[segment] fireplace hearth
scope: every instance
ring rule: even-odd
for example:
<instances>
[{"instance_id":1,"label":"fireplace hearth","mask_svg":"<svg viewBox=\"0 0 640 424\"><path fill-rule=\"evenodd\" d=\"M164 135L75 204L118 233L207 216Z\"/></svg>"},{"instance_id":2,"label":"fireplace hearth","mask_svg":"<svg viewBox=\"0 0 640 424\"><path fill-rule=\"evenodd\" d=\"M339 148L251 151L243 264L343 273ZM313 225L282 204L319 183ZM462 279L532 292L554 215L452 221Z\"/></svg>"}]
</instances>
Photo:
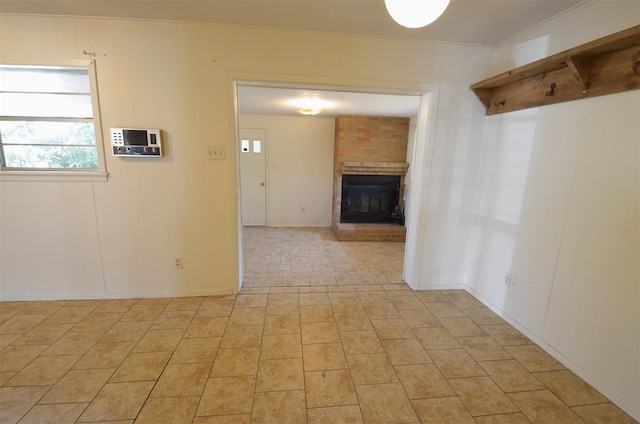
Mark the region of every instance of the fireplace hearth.
<instances>
[{"instance_id":1,"label":"fireplace hearth","mask_svg":"<svg viewBox=\"0 0 640 424\"><path fill-rule=\"evenodd\" d=\"M401 176L371 175L342 175L342 191L340 223L401 223L399 209Z\"/></svg>"}]
</instances>

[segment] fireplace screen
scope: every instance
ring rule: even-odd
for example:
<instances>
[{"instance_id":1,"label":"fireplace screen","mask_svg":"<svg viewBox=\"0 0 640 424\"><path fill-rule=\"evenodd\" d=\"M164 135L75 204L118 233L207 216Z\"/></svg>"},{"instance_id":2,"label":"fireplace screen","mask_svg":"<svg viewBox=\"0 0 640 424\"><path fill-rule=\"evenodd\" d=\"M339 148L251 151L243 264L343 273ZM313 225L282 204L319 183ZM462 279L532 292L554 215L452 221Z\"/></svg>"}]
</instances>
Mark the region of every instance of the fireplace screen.
<instances>
[{"instance_id":1,"label":"fireplace screen","mask_svg":"<svg viewBox=\"0 0 640 424\"><path fill-rule=\"evenodd\" d=\"M355 175L342 175L342 184L341 213L340 223L399 223L399 198L401 177L397 176Z\"/></svg>"}]
</instances>

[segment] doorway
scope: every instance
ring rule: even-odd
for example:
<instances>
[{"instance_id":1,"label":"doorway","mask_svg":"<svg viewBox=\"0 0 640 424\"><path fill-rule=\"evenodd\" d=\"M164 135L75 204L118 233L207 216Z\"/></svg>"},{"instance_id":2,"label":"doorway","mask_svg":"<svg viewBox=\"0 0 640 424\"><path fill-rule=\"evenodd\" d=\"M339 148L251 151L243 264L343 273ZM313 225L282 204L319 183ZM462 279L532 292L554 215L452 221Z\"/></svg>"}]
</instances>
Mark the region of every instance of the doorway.
<instances>
[{"instance_id":1,"label":"doorway","mask_svg":"<svg viewBox=\"0 0 640 424\"><path fill-rule=\"evenodd\" d=\"M412 135L409 140L408 161L411 165L407 174L405 195L407 202L405 209L408 214L406 222L407 232L402 270L402 279L411 287L415 287L420 274L420 263L424 246L424 230L421 229L423 217L420 211L424 209L428 193L429 166L435 134L435 123L432 118L437 107L439 86L435 85L423 84L411 91L404 89L393 90L383 89L339 89L307 85L294 85L283 82L278 83L242 82L234 81L236 97L236 121L238 150L242 148L242 139L248 140L252 137L241 137L240 113L274 115L284 113L276 109L260 112L258 106L249 103L241 93L244 88L264 88L271 107L276 108L286 103L282 98L277 99L273 91L285 88L316 94L332 93L342 99L351 94L358 96L391 97L411 97L418 100L419 105L413 115L401 115L415 117ZM245 261L243 249L243 226L251 226L250 221L245 220L243 196L244 185L240 182L238 187L240 191L239 205L243 210L239 217L239 267L240 287L244 279L244 271ZM339 114L361 114L358 109L352 109L351 112L342 110L335 112ZM370 115L385 116L384 110ZM379 106L381 102L373 102L369 104ZM245 155L249 152L239 152Z\"/></svg>"},{"instance_id":2,"label":"doorway","mask_svg":"<svg viewBox=\"0 0 640 424\"><path fill-rule=\"evenodd\" d=\"M266 128L240 128L239 156L240 176L240 188L242 213L241 217L242 221L242 225L251 226L267 226L266 174Z\"/></svg>"}]
</instances>

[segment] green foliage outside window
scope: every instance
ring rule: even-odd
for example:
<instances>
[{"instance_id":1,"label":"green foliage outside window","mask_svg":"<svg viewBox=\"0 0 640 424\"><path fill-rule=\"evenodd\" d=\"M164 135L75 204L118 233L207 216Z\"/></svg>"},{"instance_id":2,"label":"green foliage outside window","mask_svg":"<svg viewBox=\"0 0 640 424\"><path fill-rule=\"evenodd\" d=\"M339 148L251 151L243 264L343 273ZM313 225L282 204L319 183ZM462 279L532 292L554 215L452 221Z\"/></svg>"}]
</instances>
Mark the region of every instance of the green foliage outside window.
<instances>
[{"instance_id":1,"label":"green foliage outside window","mask_svg":"<svg viewBox=\"0 0 640 424\"><path fill-rule=\"evenodd\" d=\"M2 139L4 154L4 167L9 168L47 168L58 169L63 168L98 169L98 163L94 128L92 122L53 122L5 121L0 123L0 135Z\"/></svg>"}]
</instances>

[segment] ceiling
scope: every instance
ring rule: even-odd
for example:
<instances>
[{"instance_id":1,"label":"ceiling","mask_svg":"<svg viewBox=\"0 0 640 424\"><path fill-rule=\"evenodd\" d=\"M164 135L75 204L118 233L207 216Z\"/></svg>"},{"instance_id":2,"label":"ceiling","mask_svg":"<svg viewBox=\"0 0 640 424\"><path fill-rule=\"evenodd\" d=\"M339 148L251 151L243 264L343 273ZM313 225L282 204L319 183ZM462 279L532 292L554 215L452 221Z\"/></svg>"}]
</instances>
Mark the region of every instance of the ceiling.
<instances>
[{"instance_id":1,"label":"ceiling","mask_svg":"<svg viewBox=\"0 0 640 424\"><path fill-rule=\"evenodd\" d=\"M432 24L420 29L409 29L399 26L391 19L386 11L383 0L154 0L1 0L0 8L1 13L24 13L179 20L306 30L465 43L488 45L496 45L586 0L453 0L442 16Z\"/></svg>"},{"instance_id":2,"label":"ceiling","mask_svg":"<svg viewBox=\"0 0 640 424\"><path fill-rule=\"evenodd\" d=\"M301 99L315 99L326 103L320 116L331 117L352 114L375 116L412 117L418 114L420 102L420 97L416 95L411 95L380 93L368 93L349 91L318 90L306 88L269 87L249 85L238 87L238 108L240 113L264 114L297 115L302 106L298 103Z\"/></svg>"},{"instance_id":3,"label":"ceiling","mask_svg":"<svg viewBox=\"0 0 640 424\"><path fill-rule=\"evenodd\" d=\"M495 46L563 12L589 0L453 0L442 16L432 24L420 29L407 29L395 23L386 12L383 0L127 0L0 0L0 13L16 13L156 19L205 22L227 25L244 25L338 33ZM419 106L419 97L415 96L348 92L290 88L244 86L239 88L239 110L245 113L294 114L301 108L289 104L290 100L304 96L321 98L333 103L325 109L324 116L348 114L399 116L416 116Z\"/></svg>"}]
</instances>

